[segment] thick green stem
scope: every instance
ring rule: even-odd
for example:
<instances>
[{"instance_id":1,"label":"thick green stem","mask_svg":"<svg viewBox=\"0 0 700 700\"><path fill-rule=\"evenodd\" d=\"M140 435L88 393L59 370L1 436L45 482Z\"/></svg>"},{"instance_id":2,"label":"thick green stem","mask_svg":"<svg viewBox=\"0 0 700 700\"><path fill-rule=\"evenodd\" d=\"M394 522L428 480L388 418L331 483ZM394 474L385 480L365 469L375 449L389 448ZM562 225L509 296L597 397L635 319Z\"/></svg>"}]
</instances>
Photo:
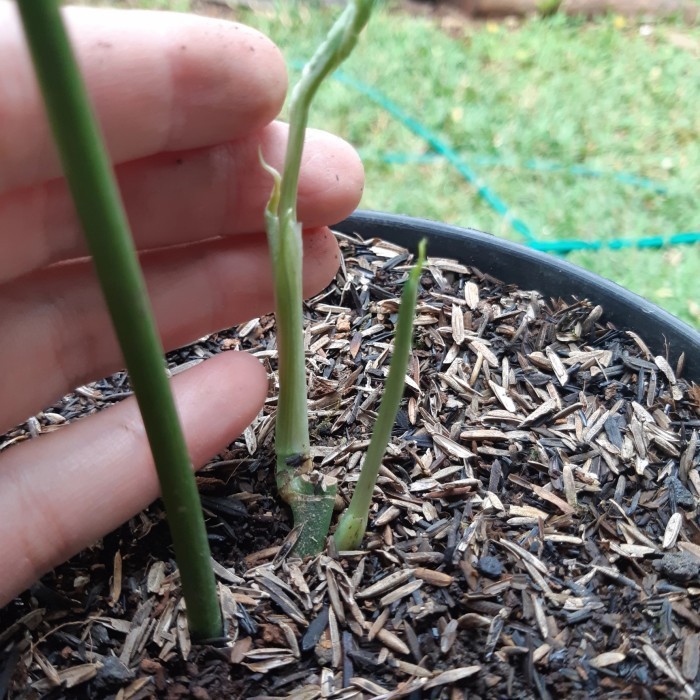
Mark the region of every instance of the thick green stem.
<instances>
[{"instance_id":1,"label":"thick green stem","mask_svg":"<svg viewBox=\"0 0 700 700\"><path fill-rule=\"evenodd\" d=\"M22 20L65 174L89 247L138 402L156 466L180 574L191 636L197 640L221 636L222 621L210 558L210 552L199 498L189 456L166 375L161 344L156 329L142 274L110 164L62 20L56 0L18 0Z\"/></svg>"},{"instance_id":2,"label":"thick green stem","mask_svg":"<svg viewBox=\"0 0 700 700\"><path fill-rule=\"evenodd\" d=\"M326 39L303 70L302 75L291 96L289 136L282 178L271 167L263 165L274 177L274 187L266 211L266 226L271 254L275 292L278 350L279 391L276 430L276 465L277 483L281 496L291 505L296 523L304 526L294 551L299 554L316 554L322 549L328 530L336 493L335 481L312 475L310 483L306 477L311 470L303 331L302 261L303 251L301 224L296 219L296 205L300 167L310 104L321 83L351 52L372 11L376 0L351 0L330 31Z\"/></svg>"},{"instance_id":3,"label":"thick green stem","mask_svg":"<svg viewBox=\"0 0 700 700\"><path fill-rule=\"evenodd\" d=\"M311 472L305 359L303 342L302 285L301 271L303 254L300 225L294 221L285 221L286 231L280 231L280 219L275 211L279 200L280 175L263 162L264 166L274 177L274 187L266 212L266 225L272 261L276 304L279 388L276 428L276 484L281 497L291 506L295 525L302 524L303 528L293 550L299 556L315 555L322 550L330 526L337 489L336 481Z\"/></svg>"},{"instance_id":4,"label":"thick green stem","mask_svg":"<svg viewBox=\"0 0 700 700\"><path fill-rule=\"evenodd\" d=\"M336 545L339 550L343 551L356 549L360 544L366 530L370 505L382 460L391 436L391 432L403 393L412 340L412 332L417 300L417 294L420 277L425 258L426 243L424 239L419 245L418 258L404 286L400 305L394 344L394 351L384 392L370 442L350 505L340 519L334 535Z\"/></svg>"},{"instance_id":5,"label":"thick green stem","mask_svg":"<svg viewBox=\"0 0 700 700\"><path fill-rule=\"evenodd\" d=\"M289 487L294 476L300 468L306 471L310 470L308 411L304 345L303 340L303 316L302 271L303 253L300 225L279 214L280 175L263 162L263 167L272 174L274 181L273 191L265 213L267 234L271 255L275 296L277 334L279 389L276 430L277 485L283 498L291 504Z\"/></svg>"}]
</instances>

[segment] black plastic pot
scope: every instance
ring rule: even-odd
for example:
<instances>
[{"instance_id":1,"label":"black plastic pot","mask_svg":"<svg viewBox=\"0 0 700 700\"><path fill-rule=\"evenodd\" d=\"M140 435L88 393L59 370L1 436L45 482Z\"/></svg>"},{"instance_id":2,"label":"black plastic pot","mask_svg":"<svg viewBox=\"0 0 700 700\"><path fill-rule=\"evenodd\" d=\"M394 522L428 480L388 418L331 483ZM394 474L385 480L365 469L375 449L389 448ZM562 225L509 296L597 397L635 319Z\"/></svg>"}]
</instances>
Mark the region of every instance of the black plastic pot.
<instances>
[{"instance_id":1,"label":"black plastic pot","mask_svg":"<svg viewBox=\"0 0 700 700\"><path fill-rule=\"evenodd\" d=\"M685 366L683 377L700 383L700 333L664 310L613 282L563 260L475 230L460 228L426 220L397 215L366 211L357 211L350 217L334 227L338 231L358 234L364 238L378 237L414 249L422 238L428 238L428 255L452 258L472 266L505 282L514 283L526 290L536 290L548 297L588 299L593 303L601 305L605 312L605 319L621 329L634 331L642 337L652 352L667 356L673 367L681 353L685 353Z\"/></svg>"}]
</instances>

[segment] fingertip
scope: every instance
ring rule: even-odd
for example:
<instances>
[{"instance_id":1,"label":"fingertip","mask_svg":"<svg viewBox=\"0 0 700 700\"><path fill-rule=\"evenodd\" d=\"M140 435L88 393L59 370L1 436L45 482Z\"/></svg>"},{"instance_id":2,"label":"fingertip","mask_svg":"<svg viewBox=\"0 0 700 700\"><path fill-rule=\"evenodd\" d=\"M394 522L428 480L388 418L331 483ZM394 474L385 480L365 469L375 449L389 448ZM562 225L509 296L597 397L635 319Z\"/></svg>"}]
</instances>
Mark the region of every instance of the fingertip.
<instances>
[{"instance_id":1,"label":"fingertip","mask_svg":"<svg viewBox=\"0 0 700 700\"><path fill-rule=\"evenodd\" d=\"M260 360L246 352L234 351L227 351L217 356L222 364L227 363L227 376L231 383L231 393L246 396L248 408L242 412L239 419L241 432L247 427L262 407L267 396L268 388L268 376L264 366Z\"/></svg>"},{"instance_id":2,"label":"fingertip","mask_svg":"<svg viewBox=\"0 0 700 700\"><path fill-rule=\"evenodd\" d=\"M314 220L325 221L337 222L347 217L356 209L362 197L365 178L363 164L357 151L350 143L331 133L315 129L307 129L302 162L302 173L299 186L299 210L314 209Z\"/></svg>"},{"instance_id":3,"label":"fingertip","mask_svg":"<svg viewBox=\"0 0 700 700\"><path fill-rule=\"evenodd\" d=\"M43 574L135 515L157 497L160 488L136 400L130 399L2 454L0 476L0 596L0 607ZM241 352L224 352L172 378L172 386L191 461L197 467L201 467L239 436L260 411L267 393L267 376L258 359Z\"/></svg>"},{"instance_id":4,"label":"fingertip","mask_svg":"<svg viewBox=\"0 0 700 700\"><path fill-rule=\"evenodd\" d=\"M286 67L283 55L275 43L260 31L239 23L199 17L182 25L177 37L169 42L173 80L176 90L174 104L180 108L180 117L174 121L168 149L178 149L194 147L221 139L235 139L257 131L272 121L279 113L285 100L288 84ZM194 125L200 126L215 136L214 140L208 139ZM213 61L214 51L219 59Z\"/></svg>"},{"instance_id":5,"label":"fingertip","mask_svg":"<svg viewBox=\"0 0 700 700\"><path fill-rule=\"evenodd\" d=\"M228 351L219 354L203 363L205 371L194 372L199 366L174 377L173 388L194 467L199 468L241 435L247 426L251 424L262 408L267 395L268 383L266 371L258 359L244 352Z\"/></svg>"},{"instance_id":6,"label":"fingertip","mask_svg":"<svg viewBox=\"0 0 700 700\"><path fill-rule=\"evenodd\" d=\"M259 31L231 21L183 13L109 8L68 7L64 15L90 96L112 159L117 165L165 151L194 149L250 136L264 128L279 112L286 96L287 76L284 58L276 45ZM0 178L0 190L37 185L62 174L21 28L13 3L0 3L0 57L4 81L0 79L3 127L0 131L0 148L5 166Z\"/></svg>"},{"instance_id":7,"label":"fingertip","mask_svg":"<svg viewBox=\"0 0 700 700\"><path fill-rule=\"evenodd\" d=\"M303 267L304 271L304 287L303 291L305 298L315 295L324 289L332 282L339 268L341 255L337 239L328 227L320 227L304 231L303 239L304 243Z\"/></svg>"}]
</instances>

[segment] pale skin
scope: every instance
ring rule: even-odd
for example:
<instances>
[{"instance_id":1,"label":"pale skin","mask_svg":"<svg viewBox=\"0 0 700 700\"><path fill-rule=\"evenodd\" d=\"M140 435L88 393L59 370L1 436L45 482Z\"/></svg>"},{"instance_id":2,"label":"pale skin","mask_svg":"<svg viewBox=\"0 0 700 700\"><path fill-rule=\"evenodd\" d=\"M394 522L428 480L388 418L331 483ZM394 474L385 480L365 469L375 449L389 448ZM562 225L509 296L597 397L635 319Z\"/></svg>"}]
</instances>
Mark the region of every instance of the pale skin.
<instances>
[{"instance_id":1,"label":"pale skin","mask_svg":"<svg viewBox=\"0 0 700 700\"><path fill-rule=\"evenodd\" d=\"M272 180L258 164L258 148L271 165L281 170L287 127L275 121L288 87L282 55L267 38L242 25L185 15L71 8L65 13L115 166L137 247L142 251L143 266L163 343L168 350L272 310L274 298L262 216ZM123 363L61 174L14 6L0 1L0 235L3 253L0 257L0 383L0 433L18 425L76 387L119 370ZM156 475L135 401L128 399L100 413L0 452L0 607L44 574L140 511L159 495ZM194 466L198 469L235 439L259 412L269 387L265 371L256 359L242 352L225 352L173 378L172 385ZM325 288L337 270L340 252L326 225L345 218L358 204L363 186L363 169L353 149L329 133L309 132L300 178L299 217L305 228L305 291L308 296Z\"/></svg>"}]
</instances>

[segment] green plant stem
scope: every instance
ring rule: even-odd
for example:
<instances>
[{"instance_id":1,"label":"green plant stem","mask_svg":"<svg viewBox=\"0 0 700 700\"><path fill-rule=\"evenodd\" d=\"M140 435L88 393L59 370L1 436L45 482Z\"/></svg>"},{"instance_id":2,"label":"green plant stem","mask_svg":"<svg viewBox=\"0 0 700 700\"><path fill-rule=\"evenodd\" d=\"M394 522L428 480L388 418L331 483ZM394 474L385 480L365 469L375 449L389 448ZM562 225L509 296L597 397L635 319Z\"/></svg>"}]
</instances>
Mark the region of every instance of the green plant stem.
<instances>
[{"instance_id":1,"label":"green plant stem","mask_svg":"<svg viewBox=\"0 0 700 700\"><path fill-rule=\"evenodd\" d=\"M295 525L304 524L293 550L299 556L315 555L322 550L329 528L338 487L335 479L310 479L311 468L305 360L303 340L302 287L301 269L303 256L300 225L292 221L287 222L288 230L281 233L277 209L279 201L280 175L262 161L262 165L273 177L274 184L272 194L265 213L268 238L272 262L276 303L279 391L276 427L276 483L280 495L291 507Z\"/></svg>"},{"instance_id":2,"label":"green plant stem","mask_svg":"<svg viewBox=\"0 0 700 700\"><path fill-rule=\"evenodd\" d=\"M302 276L303 252L300 225L293 221L285 221L283 231L279 211L280 175L263 162L263 167L271 173L274 179L273 191L265 213L267 234L273 270L277 334L279 389L276 429L277 482L282 496L287 500L286 488L300 466L309 467L309 438L307 392L303 332L303 307Z\"/></svg>"},{"instance_id":3,"label":"green plant stem","mask_svg":"<svg viewBox=\"0 0 700 700\"><path fill-rule=\"evenodd\" d=\"M18 0L22 20L65 174L89 247L138 402L155 463L167 514L186 603L190 634L195 641L222 635L222 620L210 558L210 552L199 498L189 456L165 370L162 347L156 329L144 281L108 157L55 0Z\"/></svg>"},{"instance_id":4,"label":"green plant stem","mask_svg":"<svg viewBox=\"0 0 700 700\"><path fill-rule=\"evenodd\" d=\"M421 272L425 259L426 241L422 240L419 245L417 260L404 286L401 299L394 343L394 349L388 376L376 421L358 481L349 506L340 519L334 535L336 546L341 552L358 548L366 530L370 505L382 460L391 436L391 432L403 394L412 341L413 322L417 303L417 295Z\"/></svg>"},{"instance_id":5,"label":"green plant stem","mask_svg":"<svg viewBox=\"0 0 700 700\"><path fill-rule=\"evenodd\" d=\"M323 80L347 58L354 48L362 30L367 23L377 0L351 0L336 21L323 42L303 69L301 77L293 89L290 99L289 114L289 133L280 193L279 208L280 213L289 213L296 221L296 206L298 183L305 132L307 127L310 105Z\"/></svg>"},{"instance_id":6,"label":"green plant stem","mask_svg":"<svg viewBox=\"0 0 700 700\"><path fill-rule=\"evenodd\" d=\"M303 256L302 229L296 215L299 174L310 105L315 94L325 77L349 55L371 13L376 0L353 0L347 6L305 68L291 95L289 135L282 177L269 166L263 165L274 177L274 186L266 211L266 226L273 268L277 324L279 391L276 430L276 479L280 495L291 505L296 524L303 523L304 527L295 547L298 555L315 554L321 550L327 534L337 489L335 480L307 478L311 469L303 327L302 261Z\"/></svg>"}]
</instances>

